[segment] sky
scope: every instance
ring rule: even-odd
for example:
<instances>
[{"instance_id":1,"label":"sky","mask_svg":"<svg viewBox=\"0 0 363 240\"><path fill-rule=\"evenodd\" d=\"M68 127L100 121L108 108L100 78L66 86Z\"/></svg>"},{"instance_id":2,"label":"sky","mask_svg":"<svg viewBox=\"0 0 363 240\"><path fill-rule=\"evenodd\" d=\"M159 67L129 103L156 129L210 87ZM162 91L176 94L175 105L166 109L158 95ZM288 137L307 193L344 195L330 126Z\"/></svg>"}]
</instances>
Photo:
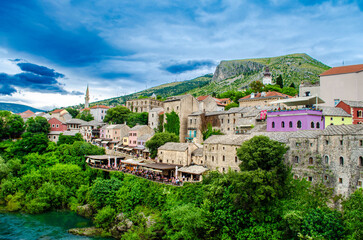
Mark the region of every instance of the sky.
<instances>
[{"instance_id":1,"label":"sky","mask_svg":"<svg viewBox=\"0 0 363 240\"><path fill-rule=\"evenodd\" d=\"M167 1L110 0L0 0L0 102L20 103L47 110L59 107L84 103L84 94L89 84L91 102L131 93L169 82L187 80L212 72L221 60L227 60L278 56L295 53L306 53L316 59L332 67L344 65L363 64L363 0L300 1L274 0L267 1L259 0L173 0Z\"/></svg>"}]
</instances>

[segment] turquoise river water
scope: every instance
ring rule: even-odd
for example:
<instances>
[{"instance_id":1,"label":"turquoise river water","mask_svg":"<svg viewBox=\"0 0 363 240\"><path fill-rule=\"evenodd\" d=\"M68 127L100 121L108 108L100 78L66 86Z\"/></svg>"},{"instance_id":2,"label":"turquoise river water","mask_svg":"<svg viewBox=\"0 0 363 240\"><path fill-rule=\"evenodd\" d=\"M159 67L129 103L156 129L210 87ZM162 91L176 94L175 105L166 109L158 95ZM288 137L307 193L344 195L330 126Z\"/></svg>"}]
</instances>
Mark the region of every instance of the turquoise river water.
<instances>
[{"instance_id":1,"label":"turquoise river water","mask_svg":"<svg viewBox=\"0 0 363 240\"><path fill-rule=\"evenodd\" d=\"M87 227L92 225L90 220L77 215L75 213L67 211L62 211L58 212L52 212L41 214L33 215L17 213L6 213L0 212L0 239L3 240L7 239L12 240L47 240L60 239L64 240L68 239L83 240L89 240L93 239L102 240L106 238L93 238L81 236L75 236L68 233L67 230L73 228Z\"/></svg>"}]
</instances>

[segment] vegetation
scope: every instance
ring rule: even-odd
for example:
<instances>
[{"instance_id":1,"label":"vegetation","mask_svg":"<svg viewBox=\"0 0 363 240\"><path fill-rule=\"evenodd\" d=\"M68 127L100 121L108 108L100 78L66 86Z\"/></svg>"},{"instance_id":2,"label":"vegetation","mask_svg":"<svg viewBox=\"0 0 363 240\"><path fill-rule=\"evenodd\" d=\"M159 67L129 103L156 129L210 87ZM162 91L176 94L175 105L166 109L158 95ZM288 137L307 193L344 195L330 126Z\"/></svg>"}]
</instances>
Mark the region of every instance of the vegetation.
<instances>
[{"instance_id":1,"label":"vegetation","mask_svg":"<svg viewBox=\"0 0 363 240\"><path fill-rule=\"evenodd\" d=\"M157 154L157 149L161 146L168 142L179 142L179 138L176 134L167 132L158 132L160 133L155 133L155 134L150 140L146 142L145 146L150 149L150 156L151 158L155 158Z\"/></svg>"},{"instance_id":2,"label":"vegetation","mask_svg":"<svg viewBox=\"0 0 363 240\"><path fill-rule=\"evenodd\" d=\"M117 107L111 108L108 110L104 119L104 122L109 123L117 124L121 124L125 123L128 117L128 116L131 112L129 109L123 106L115 106Z\"/></svg>"},{"instance_id":3,"label":"vegetation","mask_svg":"<svg viewBox=\"0 0 363 240\"><path fill-rule=\"evenodd\" d=\"M65 110L69 111L67 112L73 117L71 118L76 118L79 113L80 112L76 109L69 107L65 109Z\"/></svg>"},{"instance_id":4,"label":"vegetation","mask_svg":"<svg viewBox=\"0 0 363 240\"><path fill-rule=\"evenodd\" d=\"M343 202L342 211L329 208L327 203L332 197L332 192L321 184L314 185L304 180L293 180L289 169L283 164L283 156L286 151L285 145L264 137L255 137L245 143L237 150L239 159L243 161L240 166L240 172L229 171L225 173L211 172L203 177L203 182L192 184L185 183L183 187L176 187L157 183L119 172L106 172L89 168L85 164L84 155L104 154L104 150L82 141L57 145L48 141L38 143L40 152L18 150L17 145L26 146L32 138L24 135L22 140L0 142L0 200L8 211L21 211L31 213L38 213L51 210L68 208L74 210L81 205L90 204L94 211L93 218L95 225L104 228L107 232L118 213L122 213L133 222L133 227L123 235L123 239L362 239L363 194L362 190L358 190Z\"/></svg>"},{"instance_id":5,"label":"vegetation","mask_svg":"<svg viewBox=\"0 0 363 240\"><path fill-rule=\"evenodd\" d=\"M92 114L91 115L90 110L85 110L83 111L76 116L76 118L83 120L88 122L94 120L94 118Z\"/></svg>"},{"instance_id":6,"label":"vegetation","mask_svg":"<svg viewBox=\"0 0 363 240\"><path fill-rule=\"evenodd\" d=\"M205 140L211 136L214 135L223 135L223 134L220 130L212 129L212 125L209 123L208 122L207 129L202 133L203 135L203 140Z\"/></svg>"},{"instance_id":7,"label":"vegetation","mask_svg":"<svg viewBox=\"0 0 363 240\"><path fill-rule=\"evenodd\" d=\"M133 127L137 124L144 125L148 125L148 113L146 112L143 112L139 113L129 113L128 117L127 118L127 124L129 127Z\"/></svg>"},{"instance_id":8,"label":"vegetation","mask_svg":"<svg viewBox=\"0 0 363 240\"><path fill-rule=\"evenodd\" d=\"M251 82L249 86L252 92L261 92L264 86L264 84L262 82L258 81L254 81L252 82Z\"/></svg>"},{"instance_id":9,"label":"vegetation","mask_svg":"<svg viewBox=\"0 0 363 240\"><path fill-rule=\"evenodd\" d=\"M34 134L41 133L48 134L50 130L50 125L47 120L47 119L43 117L37 116L37 117L28 119L25 124L26 126L26 131Z\"/></svg>"},{"instance_id":10,"label":"vegetation","mask_svg":"<svg viewBox=\"0 0 363 240\"><path fill-rule=\"evenodd\" d=\"M3 139L10 139L19 138L24 131L25 129L24 122L22 118L18 115L12 113L8 111L0 111L0 140Z\"/></svg>"},{"instance_id":11,"label":"vegetation","mask_svg":"<svg viewBox=\"0 0 363 240\"><path fill-rule=\"evenodd\" d=\"M237 107L239 107L239 104L234 102L230 102L232 103L226 105L224 109L226 111L227 111L232 108Z\"/></svg>"},{"instance_id":12,"label":"vegetation","mask_svg":"<svg viewBox=\"0 0 363 240\"><path fill-rule=\"evenodd\" d=\"M169 132L170 133L174 133L175 135L179 136L180 126L180 120L178 114L173 111L170 113L165 113L166 117L166 122L164 125L165 131Z\"/></svg>"}]
</instances>

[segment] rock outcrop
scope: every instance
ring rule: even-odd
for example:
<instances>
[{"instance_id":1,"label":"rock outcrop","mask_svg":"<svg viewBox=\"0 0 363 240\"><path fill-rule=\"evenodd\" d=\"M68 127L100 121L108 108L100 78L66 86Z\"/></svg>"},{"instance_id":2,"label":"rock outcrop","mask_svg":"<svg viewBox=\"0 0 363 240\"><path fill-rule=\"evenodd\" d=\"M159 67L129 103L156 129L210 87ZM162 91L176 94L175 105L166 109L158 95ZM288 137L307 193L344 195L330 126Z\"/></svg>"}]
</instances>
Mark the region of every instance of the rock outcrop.
<instances>
[{"instance_id":1,"label":"rock outcrop","mask_svg":"<svg viewBox=\"0 0 363 240\"><path fill-rule=\"evenodd\" d=\"M123 234L124 233L130 229L133 225L133 222L127 218L126 217L122 212L115 217L115 222L114 226L110 229L110 232L113 238L120 239Z\"/></svg>"},{"instance_id":2,"label":"rock outcrop","mask_svg":"<svg viewBox=\"0 0 363 240\"><path fill-rule=\"evenodd\" d=\"M217 82L233 77L241 75L251 75L252 73L256 73L262 71L265 65L262 64L257 62L249 61L242 61L237 60L233 61L221 61L221 62L216 68L212 81L216 81Z\"/></svg>"},{"instance_id":3,"label":"rock outcrop","mask_svg":"<svg viewBox=\"0 0 363 240\"><path fill-rule=\"evenodd\" d=\"M91 205L89 204L85 204L87 205L79 206L78 206L76 211L78 215L84 216L84 217L88 218L92 217L93 213L93 209Z\"/></svg>"},{"instance_id":4,"label":"rock outcrop","mask_svg":"<svg viewBox=\"0 0 363 240\"><path fill-rule=\"evenodd\" d=\"M86 227L88 228L76 228L70 229L69 228L68 233L75 235L86 236L92 237L96 236L100 236L102 234L103 230L102 228L90 227Z\"/></svg>"}]
</instances>

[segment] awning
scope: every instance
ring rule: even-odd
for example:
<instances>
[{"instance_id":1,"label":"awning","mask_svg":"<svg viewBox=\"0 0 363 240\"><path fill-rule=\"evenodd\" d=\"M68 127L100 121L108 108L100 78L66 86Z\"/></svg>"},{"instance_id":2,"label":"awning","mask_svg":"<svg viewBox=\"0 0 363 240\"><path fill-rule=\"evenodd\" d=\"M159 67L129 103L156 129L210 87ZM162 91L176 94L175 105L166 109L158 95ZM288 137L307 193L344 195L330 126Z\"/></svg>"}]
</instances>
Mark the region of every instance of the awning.
<instances>
[{"instance_id":1,"label":"awning","mask_svg":"<svg viewBox=\"0 0 363 240\"><path fill-rule=\"evenodd\" d=\"M108 144L109 141L103 141L100 143L104 144Z\"/></svg>"},{"instance_id":2,"label":"awning","mask_svg":"<svg viewBox=\"0 0 363 240\"><path fill-rule=\"evenodd\" d=\"M195 165L190 165L192 166L183 167L177 170L179 171L179 172L191 174L198 175L200 175L209 170L210 169L203 167L205 166Z\"/></svg>"},{"instance_id":3,"label":"awning","mask_svg":"<svg viewBox=\"0 0 363 240\"><path fill-rule=\"evenodd\" d=\"M134 149L127 147L125 147L124 150L128 151L132 151Z\"/></svg>"},{"instance_id":4,"label":"awning","mask_svg":"<svg viewBox=\"0 0 363 240\"><path fill-rule=\"evenodd\" d=\"M293 106L306 105L321 104L326 102L320 98L316 96L310 96L306 97L302 97L292 98L280 100L274 101L269 104L284 104L288 106Z\"/></svg>"},{"instance_id":5,"label":"awning","mask_svg":"<svg viewBox=\"0 0 363 240\"><path fill-rule=\"evenodd\" d=\"M98 142L102 141L102 139L95 139L96 142Z\"/></svg>"},{"instance_id":6,"label":"awning","mask_svg":"<svg viewBox=\"0 0 363 240\"><path fill-rule=\"evenodd\" d=\"M142 150L146 148L142 147L136 147L133 149L138 150Z\"/></svg>"}]
</instances>

